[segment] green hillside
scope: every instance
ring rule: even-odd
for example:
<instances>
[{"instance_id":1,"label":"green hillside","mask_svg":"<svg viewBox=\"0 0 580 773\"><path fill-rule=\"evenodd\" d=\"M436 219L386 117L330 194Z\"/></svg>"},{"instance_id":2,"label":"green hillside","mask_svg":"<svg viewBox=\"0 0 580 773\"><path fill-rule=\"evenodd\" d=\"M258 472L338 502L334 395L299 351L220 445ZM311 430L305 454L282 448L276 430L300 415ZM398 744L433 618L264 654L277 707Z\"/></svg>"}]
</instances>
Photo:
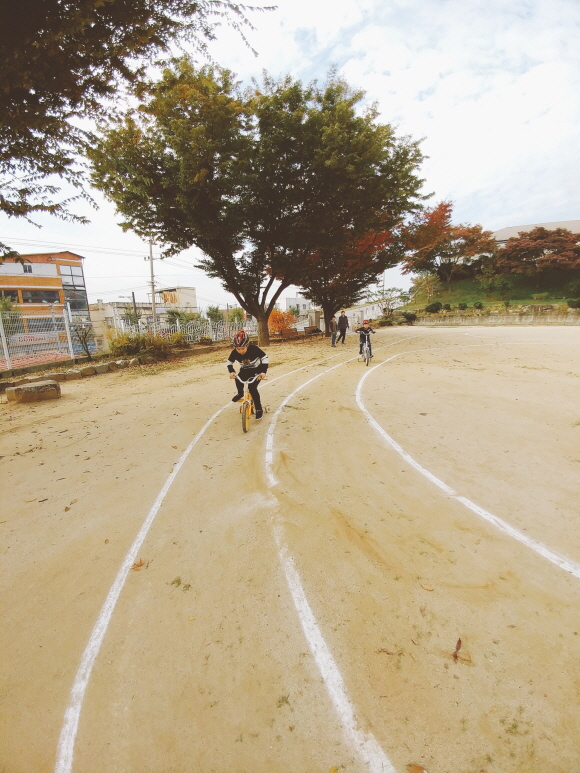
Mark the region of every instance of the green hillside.
<instances>
[{"instance_id":1,"label":"green hillside","mask_svg":"<svg viewBox=\"0 0 580 773\"><path fill-rule=\"evenodd\" d=\"M432 296L428 298L426 292L419 292L405 308L412 309L422 309L429 303L436 301L456 307L460 303L465 303L471 308L475 302L482 302L484 307L497 305L509 301L510 305L550 304L564 304L568 298L580 298L580 279L570 281L569 276L566 283L560 286L540 287L532 278L520 275L501 277L502 282L497 283L499 287L485 288L481 282L475 279L468 279L452 282L448 291L445 285L437 286Z\"/></svg>"}]
</instances>

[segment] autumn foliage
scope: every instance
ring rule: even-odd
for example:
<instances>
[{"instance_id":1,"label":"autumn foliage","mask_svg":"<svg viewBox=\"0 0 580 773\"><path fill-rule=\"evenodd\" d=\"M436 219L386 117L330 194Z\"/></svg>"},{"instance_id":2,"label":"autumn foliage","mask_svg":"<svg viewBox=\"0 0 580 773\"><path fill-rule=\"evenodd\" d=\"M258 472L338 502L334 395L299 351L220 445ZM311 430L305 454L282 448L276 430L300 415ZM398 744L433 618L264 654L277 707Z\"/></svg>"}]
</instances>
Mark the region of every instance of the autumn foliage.
<instances>
[{"instance_id":1,"label":"autumn foliage","mask_svg":"<svg viewBox=\"0 0 580 773\"><path fill-rule=\"evenodd\" d=\"M562 228L548 230L542 227L537 227L528 232L520 232L517 237L510 238L503 249L500 249L494 262L494 271L499 274L523 274L531 276L555 270L567 270L580 269L580 236Z\"/></svg>"},{"instance_id":2,"label":"autumn foliage","mask_svg":"<svg viewBox=\"0 0 580 773\"><path fill-rule=\"evenodd\" d=\"M437 274L440 280L448 284L474 261L484 255L492 255L497 247L491 231L484 231L480 225L452 224L452 203L442 202L436 206L417 212L412 221L402 229L401 234L405 256L402 267L403 273L428 273Z\"/></svg>"},{"instance_id":3,"label":"autumn foliage","mask_svg":"<svg viewBox=\"0 0 580 773\"><path fill-rule=\"evenodd\" d=\"M290 311L284 312L274 309L270 315L268 324L270 333L279 333L283 330L292 327L295 323L295 317Z\"/></svg>"}]
</instances>

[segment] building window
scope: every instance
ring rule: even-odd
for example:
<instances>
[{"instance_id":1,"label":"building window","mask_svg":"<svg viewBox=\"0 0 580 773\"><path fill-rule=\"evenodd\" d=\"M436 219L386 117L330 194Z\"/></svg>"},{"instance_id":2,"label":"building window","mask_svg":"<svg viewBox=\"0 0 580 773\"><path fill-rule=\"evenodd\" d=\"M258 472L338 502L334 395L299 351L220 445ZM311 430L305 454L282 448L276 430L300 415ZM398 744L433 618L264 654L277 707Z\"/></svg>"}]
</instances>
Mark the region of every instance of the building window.
<instances>
[{"instance_id":1,"label":"building window","mask_svg":"<svg viewBox=\"0 0 580 773\"><path fill-rule=\"evenodd\" d=\"M0 290L0 298L5 298L15 303L19 302L18 296L18 292L15 290Z\"/></svg>"},{"instance_id":2,"label":"building window","mask_svg":"<svg viewBox=\"0 0 580 773\"><path fill-rule=\"evenodd\" d=\"M23 303L39 304L44 302L53 304L60 302L58 291L46 290L30 291L32 290L23 290L22 293Z\"/></svg>"},{"instance_id":3,"label":"building window","mask_svg":"<svg viewBox=\"0 0 580 773\"><path fill-rule=\"evenodd\" d=\"M24 264L23 267L23 272L25 273L32 274L32 265L28 264Z\"/></svg>"},{"instance_id":4,"label":"building window","mask_svg":"<svg viewBox=\"0 0 580 773\"><path fill-rule=\"evenodd\" d=\"M88 306L86 292L82 289L74 289L65 288L65 301L70 304L71 311L84 311L88 310Z\"/></svg>"}]
</instances>

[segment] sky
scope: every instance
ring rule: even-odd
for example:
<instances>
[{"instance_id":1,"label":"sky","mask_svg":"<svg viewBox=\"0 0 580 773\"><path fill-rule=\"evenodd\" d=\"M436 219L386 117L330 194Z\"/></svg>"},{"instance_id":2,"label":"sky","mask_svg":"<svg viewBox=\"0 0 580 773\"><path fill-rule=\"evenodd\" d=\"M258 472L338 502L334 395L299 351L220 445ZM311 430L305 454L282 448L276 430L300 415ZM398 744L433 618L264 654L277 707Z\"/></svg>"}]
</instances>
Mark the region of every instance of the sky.
<instances>
[{"instance_id":1,"label":"sky","mask_svg":"<svg viewBox=\"0 0 580 773\"><path fill-rule=\"evenodd\" d=\"M245 32L256 57L235 31L222 26L209 49L215 61L235 72L243 84L267 71L275 77L287 73L304 81L323 80L333 65L349 84L366 92L365 100L378 104L381 122L393 124L398 134L422 140L424 192L433 194L432 203L450 199L454 204L454 222L479 224L492 231L503 227L580 218L580 143L578 137L580 122L580 2L576 0L358 0L279 0L276 10L248 13L255 29ZM47 216L35 219L41 228L0 215L0 238L23 253L70 249L84 255L89 300L118 300L134 291L138 300L147 301L149 263L143 260L149 249L135 235L121 231L114 207L95 191L96 211L80 201L72 207L92 220L88 225L65 223ZM157 286L196 286L200 306L234 304L233 297L195 266L197 252L193 248L168 261L154 261ZM408 287L411 279L393 268L386 273L386 286ZM287 288L281 299L295 295L295 288Z\"/></svg>"}]
</instances>

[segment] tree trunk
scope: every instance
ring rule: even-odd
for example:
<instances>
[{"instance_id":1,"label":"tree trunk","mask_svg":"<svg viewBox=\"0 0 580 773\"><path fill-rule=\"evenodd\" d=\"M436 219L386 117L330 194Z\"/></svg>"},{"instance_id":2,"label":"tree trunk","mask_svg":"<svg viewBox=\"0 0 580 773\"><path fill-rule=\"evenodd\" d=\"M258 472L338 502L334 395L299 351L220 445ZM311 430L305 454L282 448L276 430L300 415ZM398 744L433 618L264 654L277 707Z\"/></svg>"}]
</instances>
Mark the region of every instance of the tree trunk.
<instances>
[{"instance_id":1,"label":"tree trunk","mask_svg":"<svg viewBox=\"0 0 580 773\"><path fill-rule=\"evenodd\" d=\"M269 345L270 341L269 334L268 322L268 318L262 310L257 316L258 328L258 345L262 348Z\"/></svg>"},{"instance_id":2,"label":"tree trunk","mask_svg":"<svg viewBox=\"0 0 580 773\"><path fill-rule=\"evenodd\" d=\"M329 325L332 318L334 312L332 308L322 305L323 314L325 330L325 336L328 337L331 335Z\"/></svg>"}]
</instances>

